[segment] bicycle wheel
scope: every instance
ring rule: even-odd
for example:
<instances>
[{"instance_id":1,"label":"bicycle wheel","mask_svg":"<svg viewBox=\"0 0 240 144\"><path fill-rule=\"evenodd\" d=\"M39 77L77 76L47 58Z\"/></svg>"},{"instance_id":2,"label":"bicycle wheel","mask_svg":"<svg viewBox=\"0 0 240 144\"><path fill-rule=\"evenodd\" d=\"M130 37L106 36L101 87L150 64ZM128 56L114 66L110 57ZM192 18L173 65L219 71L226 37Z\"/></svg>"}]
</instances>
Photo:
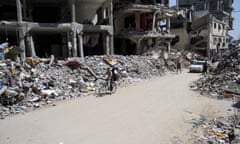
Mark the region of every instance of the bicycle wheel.
<instances>
[{"instance_id":1,"label":"bicycle wheel","mask_svg":"<svg viewBox=\"0 0 240 144\"><path fill-rule=\"evenodd\" d=\"M98 90L98 96L103 96L107 93L108 87L107 88L107 83L105 82L106 83L102 83L102 85Z\"/></svg>"},{"instance_id":2,"label":"bicycle wheel","mask_svg":"<svg viewBox=\"0 0 240 144\"><path fill-rule=\"evenodd\" d=\"M117 85L116 82L113 82L112 85L112 89L111 94L116 93L117 89Z\"/></svg>"}]
</instances>

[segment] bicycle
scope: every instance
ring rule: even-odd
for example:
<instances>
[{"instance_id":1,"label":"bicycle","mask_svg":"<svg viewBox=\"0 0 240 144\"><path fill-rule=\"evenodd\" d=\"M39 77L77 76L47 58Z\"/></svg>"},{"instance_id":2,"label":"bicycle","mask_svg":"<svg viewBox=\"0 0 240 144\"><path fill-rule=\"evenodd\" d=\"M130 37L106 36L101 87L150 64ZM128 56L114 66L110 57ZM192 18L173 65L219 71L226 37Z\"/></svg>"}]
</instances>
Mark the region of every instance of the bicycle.
<instances>
[{"instance_id":1,"label":"bicycle","mask_svg":"<svg viewBox=\"0 0 240 144\"><path fill-rule=\"evenodd\" d=\"M112 90L110 90L110 88L111 80L107 79L104 79L100 82L100 86L97 93L98 93L98 96L102 96L107 94L111 94L109 95L116 93L117 89L117 83L116 82L112 80Z\"/></svg>"}]
</instances>

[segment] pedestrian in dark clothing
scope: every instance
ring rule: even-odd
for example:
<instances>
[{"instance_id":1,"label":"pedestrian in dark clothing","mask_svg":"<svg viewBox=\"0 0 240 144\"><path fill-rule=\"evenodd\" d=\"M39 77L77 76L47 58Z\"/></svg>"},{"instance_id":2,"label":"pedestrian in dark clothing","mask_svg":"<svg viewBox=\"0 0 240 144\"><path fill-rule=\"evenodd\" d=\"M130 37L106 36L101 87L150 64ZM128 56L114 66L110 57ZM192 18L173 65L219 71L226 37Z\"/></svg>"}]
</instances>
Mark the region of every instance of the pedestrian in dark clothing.
<instances>
[{"instance_id":1,"label":"pedestrian in dark clothing","mask_svg":"<svg viewBox=\"0 0 240 144\"><path fill-rule=\"evenodd\" d=\"M203 65L203 74L207 74L207 61L205 61Z\"/></svg>"},{"instance_id":2,"label":"pedestrian in dark clothing","mask_svg":"<svg viewBox=\"0 0 240 144\"><path fill-rule=\"evenodd\" d=\"M177 75L179 71L181 74L181 63L179 59L177 59L176 63L177 73Z\"/></svg>"}]
</instances>

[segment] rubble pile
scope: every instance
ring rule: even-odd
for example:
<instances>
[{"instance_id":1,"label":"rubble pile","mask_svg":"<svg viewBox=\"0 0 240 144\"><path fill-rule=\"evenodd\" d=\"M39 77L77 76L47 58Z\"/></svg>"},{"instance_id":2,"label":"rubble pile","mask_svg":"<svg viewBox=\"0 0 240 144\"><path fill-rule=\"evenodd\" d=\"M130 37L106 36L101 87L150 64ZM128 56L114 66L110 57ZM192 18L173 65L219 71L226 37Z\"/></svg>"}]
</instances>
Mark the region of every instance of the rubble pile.
<instances>
[{"instance_id":1,"label":"rubble pile","mask_svg":"<svg viewBox=\"0 0 240 144\"><path fill-rule=\"evenodd\" d=\"M240 59L239 50L233 53L219 62L217 68L212 72L204 76L198 80L196 82L192 83L190 87L194 90L198 90L201 94L211 96L209 97L218 98L230 98L234 96L234 95L239 96L240 96L240 68Z\"/></svg>"},{"instance_id":2,"label":"rubble pile","mask_svg":"<svg viewBox=\"0 0 240 144\"><path fill-rule=\"evenodd\" d=\"M221 60L221 61L217 62L217 67L212 71L208 73L203 75L200 79L194 82L189 86L193 90L199 91L202 95L211 97L212 98L223 99L223 98L232 100L234 104L232 105L236 111L234 116L227 118L223 118L211 120L205 119L196 119L194 124L197 129L197 133L195 133L194 137L196 143L240 143L240 138L239 140L240 135L233 135L235 129L239 132L236 133L239 134L240 122L239 113L240 111L238 110L240 107L238 104L240 101L240 68L239 70L240 59L239 50L236 51Z\"/></svg>"},{"instance_id":3,"label":"rubble pile","mask_svg":"<svg viewBox=\"0 0 240 144\"><path fill-rule=\"evenodd\" d=\"M226 117L222 117L211 119L205 116L196 114L191 112L187 112L184 114L185 122L187 122L193 124L192 128L189 132L189 142L194 143L225 143L223 144L230 143L238 143L240 142L239 135L239 129L236 129L234 126L236 122L236 120L234 116Z\"/></svg>"},{"instance_id":4,"label":"rubble pile","mask_svg":"<svg viewBox=\"0 0 240 144\"><path fill-rule=\"evenodd\" d=\"M54 101L74 98L87 95L92 93L100 87L100 80L106 78L107 68L113 67L117 67L120 77L118 84L121 86L132 83L155 76L160 76L164 74L166 70L163 60L159 59L158 60L143 56L121 56L116 55L112 56L95 56L87 57L83 59L79 58L70 58L65 61L57 61L52 57L48 59L31 58L27 58L24 60L15 60L17 61L4 60L0 61L0 113L1 119L12 114L21 113L30 110L39 108L45 105L55 105Z\"/></svg>"}]
</instances>

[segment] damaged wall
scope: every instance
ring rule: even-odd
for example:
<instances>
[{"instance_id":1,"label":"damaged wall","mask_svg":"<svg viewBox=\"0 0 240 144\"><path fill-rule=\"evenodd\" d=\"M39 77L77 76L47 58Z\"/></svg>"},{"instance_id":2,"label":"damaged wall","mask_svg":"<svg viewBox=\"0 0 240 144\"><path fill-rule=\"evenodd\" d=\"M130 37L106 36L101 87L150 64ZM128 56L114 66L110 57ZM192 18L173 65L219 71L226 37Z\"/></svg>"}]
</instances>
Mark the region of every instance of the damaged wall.
<instances>
[{"instance_id":1,"label":"damaged wall","mask_svg":"<svg viewBox=\"0 0 240 144\"><path fill-rule=\"evenodd\" d=\"M113 53L113 24L112 5L111 0L103 0L99 1L93 0L89 1L79 0L23 0L9 1L1 1L0 4L3 10L11 6L15 10L8 9L12 12L5 11L9 14L8 19L2 15L0 25L0 32L10 32L5 37L15 36L17 40L8 38L11 45L15 44L24 50L21 57L36 56L45 57L47 51L47 56L54 54L56 57L61 58L76 56L82 57L86 54L94 55L98 53L98 51L104 51L100 54L109 54ZM100 50L97 49L96 52L84 52L84 50L93 49L99 48ZM3 39L4 35L0 35L1 42L6 40L7 38ZM82 40L87 37L89 40L87 44ZM62 37L56 41L54 37L58 37ZM88 48L89 45L94 45L94 47ZM96 34L98 38L100 38L96 40ZM6 14L2 13L0 14L4 15ZM93 35L89 33L95 33ZM59 52L56 51L58 48ZM13 17L9 15L14 15ZM7 20L11 19L11 21ZM95 44L95 42L99 43Z\"/></svg>"},{"instance_id":2,"label":"damaged wall","mask_svg":"<svg viewBox=\"0 0 240 144\"><path fill-rule=\"evenodd\" d=\"M115 35L115 42L116 40L115 46L117 54L143 54L146 50L151 49L157 45L155 44L162 42L166 43L165 47L170 51L170 41L176 36L170 32L170 17L175 16L176 12L168 7L169 4L168 1L161 1L159 6L159 1L150 1L146 2L144 1L138 2L139 1L131 2L127 3L122 1L118 1L114 3L114 14L115 18L114 21L115 25L114 29Z\"/></svg>"},{"instance_id":3,"label":"damaged wall","mask_svg":"<svg viewBox=\"0 0 240 144\"><path fill-rule=\"evenodd\" d=\"M230 38L227 32L232 29L231 22L232 2L234 1L222 0L199 1L194 0L192 1L183 0L179 0L179 13L186 20L181 21L187 25L190 25L190 27L182 27L184 32L184 28L188 33L189 31L189 35L190 43L189 44L191 49L202 54L202 55L206 56L211 59L216 59L220 58L224 50L228 49L229 45ZM179 41L180 45L184 45L184 41ZM180 12L189 13L189 14L185 15ZM177 23L177 21L173 21L173 23Z\"/></svg>"}]
</instances>

